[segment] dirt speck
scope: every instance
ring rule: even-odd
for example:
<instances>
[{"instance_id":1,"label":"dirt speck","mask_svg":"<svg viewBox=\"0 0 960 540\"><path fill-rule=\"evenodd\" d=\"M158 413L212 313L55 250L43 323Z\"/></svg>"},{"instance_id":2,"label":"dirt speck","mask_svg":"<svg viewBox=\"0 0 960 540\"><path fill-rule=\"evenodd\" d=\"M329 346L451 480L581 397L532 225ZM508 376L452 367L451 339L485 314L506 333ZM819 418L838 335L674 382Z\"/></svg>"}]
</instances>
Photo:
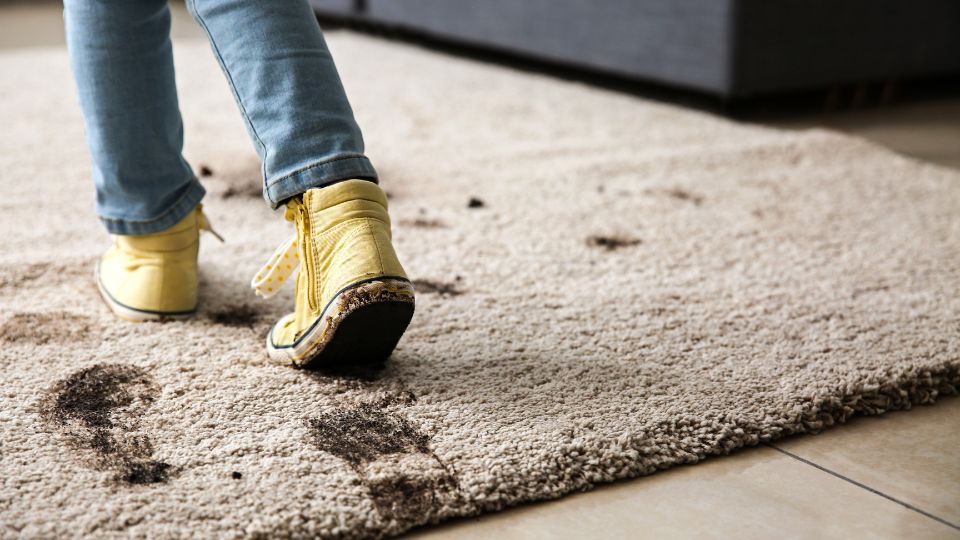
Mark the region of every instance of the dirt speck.
<instances>
[{"instance_id":1,"label":"dirt speck","mask_svg":"<svg viewBox=\"0 0 960 540\"><path fill-rule=\"evenodd\" d=\"M589 246L598 247L602 248L608 251L612 251L623 248L640 244L642 241L638 239L620 236L591 235L586 241Z\"/></svg>"},{"instance_id":2,"label":"dirt speck","mask_svg":"<svg viewBox=\"0 0 960 540\"><path fill-rule=\"evenodd\" d=\"M152 459L153 447L150 437L140 432L140 424L143 413L160 392L152 378L142 368L121 364L97 364L74 373L54 384L42 400L42 415L45 421L57 428L64 436L67 444L87 457L93 468L114 472L114 479L125 484L150 484L168 481L172 465Z\"/></svg>"},{"instance_id":3,"label":"dirt speck","mask_svg":"<svg viewBox=\"0 0 960 540\"><path fill-rule=\"evenodd\" d=\"M242 473L237 471L233 471L235 472L232 472L231 477L236 480L242 479Z\"/></svg>"},{"instance_id":4,"label":"dirt speck","mask_svg":"<svg viewBox=\"0 0 960 540\"><path fill-rule=\"evenodd\" d=\"M209 166L202 164L199 168L199 175L202 177L208 177L213 176L214 172L213 171Z\"/></svg>"},{"instance_id":5,"label":"dirt speck","mask_svg":"<svg viewBox=\"0 0 960 540\"><path fill-rule=\"evenodd\" d=\"M91 318L87 316L63 311L39 312L16 313L5 320L0 326L0 340L9 343L28 343L34 345L44 345L52 342L56 342L68 347L72 344L88 341L96 336L100 329L99 325Z\"/></svg>"},{"instance_id":6,"label":"dirt speck","mask_svg":"<svg viewBox=\"0 0 960 540\"><path fill-rule=\"evenodd\" d=\"M470 197L468 201L467 207L472 209L475 208L481 208L486 206L485 202L479 198L475 197Z\"/></svg>"},{"instance_id":7,"label":"dirt speck","mask_svg":"<svg viewBox=\"0 0 960 540\"><path fill-rule=\"evenodd\" d=\"M441 296L456 296L464 293L460 290L454 284L428 280L413 280L412 283L416 292L426 294L437 294Z\"/></svg>"}]
</instances>

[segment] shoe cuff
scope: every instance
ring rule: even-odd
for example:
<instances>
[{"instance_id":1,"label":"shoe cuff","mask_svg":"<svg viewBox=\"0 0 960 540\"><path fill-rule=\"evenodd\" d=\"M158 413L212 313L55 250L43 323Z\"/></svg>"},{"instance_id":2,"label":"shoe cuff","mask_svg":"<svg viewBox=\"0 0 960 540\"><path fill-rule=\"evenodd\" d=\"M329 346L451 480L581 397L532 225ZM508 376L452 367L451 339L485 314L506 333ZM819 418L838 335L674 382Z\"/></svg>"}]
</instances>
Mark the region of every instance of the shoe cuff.
<instances>
[{"instance_id":1,"label":"shoe cuff","mask_svg":"<svg viewBox=\"0 0 960 540\"><path fill-rule=\"evenodd\" d=\"M264 197L274 209L291 199L300 195L313 188L325 188L332 187L351 179L361 179L375 185L377 181L377 172L367 157L357 154L349 154L313 164L287 176L276 179L267 179L264 193Z\"/></svg>"},{"instance_id":2,"label":"shoe cuff","mask_svg":"<svg viewBox=\"0 0 960 540\"><path fill-rule=\"evenodd\" d=\"M386 209L388 205L386 195L379 185L366 180L347 180L318 189L311 189L304 193L303 198L304 203L310 211L317 212L349 201L364 200L375 202Z\"/></svg>"}]
</instances>

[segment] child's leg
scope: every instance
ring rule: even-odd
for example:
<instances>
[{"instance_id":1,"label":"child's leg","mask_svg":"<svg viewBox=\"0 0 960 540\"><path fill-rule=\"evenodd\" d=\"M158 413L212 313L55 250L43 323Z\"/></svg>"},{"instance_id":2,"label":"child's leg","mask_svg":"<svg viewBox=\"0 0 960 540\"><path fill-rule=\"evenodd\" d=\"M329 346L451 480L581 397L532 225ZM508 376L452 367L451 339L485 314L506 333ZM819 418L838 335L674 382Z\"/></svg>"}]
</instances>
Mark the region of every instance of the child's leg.
<instances>
[{"instance_id":1,"label":"child's leg","mask_svg":"<svg viewBox=\"0 0 960 540\"><path fill-rule=\"evenodd\" d=\"M207 33L232 88L251 136L262 159L266 198L273 207L309 189L348 179L376 180L376 172L364 153L363 141L332 59L312 11L305 0L285 0L281 2L264 2L245 0L188 0L188 8Z\"/></svg>"},{"instance_id":2,"label":"child's leg","mask_svg":"<svg viewBox=\"0 0 960 540\"><path fill-rule=\"evenodd\" d=\"M97 195L97 211L111 233L124 235L153 233L170 228L188 216L204 195L204 191L181 154L183 139L182 126L177 100L170 38L170 14L165 0L65 0L65 18L69 51L86 125L88 143L92 154Z\"/></svg>"},{"instance_id":3,"label":"child's leg","mask_svg":"<svg viewBox=\"0 0 960 540\"><path fill-rule=\"evenodd\" d=\"M295 310L275 323L266 345L272 358L304 367L383 361L390 355L414 315L414 292L393 248L385 193L375 183L377 174L364 154L362 138L333 62L307 1L260 2L247 0L188 0L188 6L207 33L230 83L263 162L266 199L275 207L287 200L286 218L296 223L296 236L280 247L251 283L265 298L273 295L284 283L295 282ZM299 262L303 262L295 279L292 274Z\"/></svg>"}]
</instances>

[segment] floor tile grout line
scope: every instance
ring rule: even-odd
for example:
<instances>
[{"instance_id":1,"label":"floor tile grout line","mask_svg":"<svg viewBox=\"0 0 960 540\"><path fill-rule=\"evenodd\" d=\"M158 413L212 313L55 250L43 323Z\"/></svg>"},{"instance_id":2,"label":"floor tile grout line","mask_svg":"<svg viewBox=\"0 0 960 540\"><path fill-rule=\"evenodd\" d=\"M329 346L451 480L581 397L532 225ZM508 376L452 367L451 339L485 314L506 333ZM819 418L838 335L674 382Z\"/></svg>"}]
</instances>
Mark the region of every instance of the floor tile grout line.
<instances>
[{"instance_id":1,"label":"floor tile grout line","mask_svg":"<svg viewBox=\"0 0 960 540\"><path fill-rule=\"evenodd\" d=\"M960 525L955 524L887 494L820 465L767 442L767 446L799 461L829 474L891 501L931 519L941 523L956 530L960 531Z\"/></svg>"}]
</instances>

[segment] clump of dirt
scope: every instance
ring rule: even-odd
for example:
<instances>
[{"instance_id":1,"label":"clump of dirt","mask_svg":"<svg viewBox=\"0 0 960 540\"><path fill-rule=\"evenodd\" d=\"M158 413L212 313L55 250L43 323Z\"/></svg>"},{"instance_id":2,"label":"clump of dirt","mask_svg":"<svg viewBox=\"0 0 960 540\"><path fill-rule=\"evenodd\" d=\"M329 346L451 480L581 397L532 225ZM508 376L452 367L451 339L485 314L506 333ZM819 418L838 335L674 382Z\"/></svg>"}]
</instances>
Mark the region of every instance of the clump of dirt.
<instances>
[{"instance_id":1,"label":"clump of dirt","mask_svg":"<svg viewBox=\"0 0 960 540\"><path fill-rule=\"evenodd\" d=\"M410 422L399 415L383 411L371 405L362 405L356 408L339 410L306 420L313 444L319 449L332 454L356 466L374 460L383 455L406 453L429 453L428 443L429 438Z\"/></svg>"},{"instance_id":2,"label":"clump of dirt","mask_svg":"<svg viewBox=\"0 0 960 540\"><path fill-rule=\"evenodd\" d=\"M199 168L199 175L202 177L209 177L214 175L213 171L209 166L202 164Z\"/></svg>"},{"instance_id":3,"label":"clump of dirt","mask_svg":"<svg viewBox=\"0 0 960 540\"><path fill-rule=\"evenodd\" d=\"M233 327L244 327L251 328L262 319L262 314L257 310L248 304L241 304L228 306L210 312L209 316L210 320L217 324Z\"/></svg>"},{"instance_id":4,"label":"clump of dirt","mask_svg":"<svg viewBox=\"0 0 960 540\"><path fill-rule=\"evenodd\" d=\"M42 417L63 433L68 443L75 449L92 453L91 463L96 469L115 471L115 480L129 484L146 484L164 482L169 478L171 465L152 459L153 447L150 437L137 433L144 410L159 395L159 389L148 374L140 368L121 364L97 364L74 373L54 385L46 394L42 402Z\"/></svg>"},{"instance_id":5,"label":"clump of dirt","mask_svg":"<svg viewBox=\"0 0 960 540\"><path fill-rule=\"evenodd\" d=\"M643 242L639 239L617 236L591 235L586 241L589 246L598 247L602 248L608 251L612 251L626 247L637 245Z\"/></svg>"},{"instance_id":6,"label":"clump of dirt","mask_svg":"<svg viewBox=\"0 0 960 540\"><path fill-rule=\"evenodd\" d=\"M412 281L415 291L418 293L429 294L437 294L441 296L456 296L464 293L460 290L452 283L446 283L428 280L414 280Z\"/></svg>"},{"instance_id":7,"label":"clump of dirt","mask_svg":"<svg viewBox=\"0 0 960 540\"><path fill-rule=\"evenodd\" d=\"M468 201L467 207L472 209L475 208L481 208L486 206L485 202L479 198L475 197L470 197Z\"/></svg>"},{"instance_id":8,"label":"clump of dirt","mask_svg":"<svg viewBox=\"0 0 960 540\"><path fill-rule=\"evenodd\" d=\"M44 345L54 341L68 345L87 341L94 337L99 330L99 326L93 319L88 316L61 311L52 312L37 312L17 313L11 316L0 325L0 340L9 343L27 343L35 345Z\"/></svg>"},{"instance_id":9,"label":"clump of dirt","mask_svg":"<svg viewBox=\"0 0 960 540\"><path fill-rule=\"evenodd\" d=\"M232 472L231 477L236 480L242 479L242 473L237 471L233 471L235 472Z\"/></svg>"}]
</instances>

